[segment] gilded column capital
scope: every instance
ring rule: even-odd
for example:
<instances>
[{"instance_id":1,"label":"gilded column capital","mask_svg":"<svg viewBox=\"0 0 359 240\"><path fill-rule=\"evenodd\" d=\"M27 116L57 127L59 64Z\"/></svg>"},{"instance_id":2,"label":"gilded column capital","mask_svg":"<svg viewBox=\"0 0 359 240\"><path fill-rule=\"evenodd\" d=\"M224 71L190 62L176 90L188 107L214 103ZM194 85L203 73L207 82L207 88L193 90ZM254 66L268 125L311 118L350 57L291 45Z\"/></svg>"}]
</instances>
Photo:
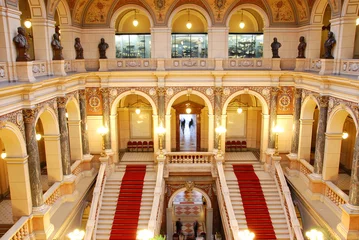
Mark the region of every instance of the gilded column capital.
<instances>
[{"instance_id":1,"label":"gilded column capital","mask_svg":"<svg viewBox=\"0 0 359 240\"><path fill-rule=\"evenodd\" d=\"M83 89L78 91L79 94L79 98L82 100L86 100L86 91L87 90Z\"/></svg>"},{"instance_id":2,"label":"gilded column capital","mask_svg":"<svg viewBox=\"0 0 359 240\"><path fill-rule=\"evenodd\" d=\"M100 90L103 96L109 96L109 88L105 87L107 88L100 88Z\"/></svg>"},{"instance_id":3,"label":"gilded column capital","mask_svg":"<svg viewBox=\"0 0 359 240\"><path fill-rule=\"evenodd\" d=\"M58 108L66 108L66 106L67 98L65 97L59 97L58 96L57 101Z\"/></svg>"},{"instance_id":4,"label":"gilded column capital","mask_svg":"<svg viewBox=\"0 0 359 240\"><path fill-rule=\"evenodd\" d=\"M215 95L217 96L221 96L223 93L223 88L221 87L215 87L214 90Z\"/></svg>"},{"instance_id":5,"label":"gilded column capital","mask_svg":"<svg viewBox=\"0 0 359 240\"><path fill-rule=\"evenodd\" d=\"M157 91L158 96L165 96L166 94L166 89L163 87L159 87L158 86Z\"/></svg>"},{"instance_id":6,"label":"gilded column capital","mask_svg":"<svg viewBox=\"0 0 359 240\"><path fill-rule=\"evenodd\" d=\"M271 91L272 96L277 96L280 90L280 87L273 87L272 86Z\"/></svg>"},{"instance_id":7,"label":"gilded column capital","mask_svg":"<svg viewBox=\"0 0 359 240\"><path fill-rule=\"evenodd\" d=\"M33 123L35 122L36 114L35 110L33 109L24 109L23 112L23 118L25 123Z\"/></svg>"},{"instance_id":8,"label":"gilded column capital","mask_svg":"<svg viewBox=\"0 0 359 240\"><path fill-rule=\"evenodd\" d=\"M298 99L302 97L302 91L303 93L302 89L296 88L295 90L295 94L294 94L296 99Z\"/></svg>"},{"instance_id":9,"label":"gilded column capital","mask_svg":"<svg viewBox=\"0 0 359 240\"><path fill-rule=\"evenodd\" d=\"M320 108L321 107L328 107L328 104L329 100L328 96L319 96L318 99Z\"/></svg>"}]
</instances>

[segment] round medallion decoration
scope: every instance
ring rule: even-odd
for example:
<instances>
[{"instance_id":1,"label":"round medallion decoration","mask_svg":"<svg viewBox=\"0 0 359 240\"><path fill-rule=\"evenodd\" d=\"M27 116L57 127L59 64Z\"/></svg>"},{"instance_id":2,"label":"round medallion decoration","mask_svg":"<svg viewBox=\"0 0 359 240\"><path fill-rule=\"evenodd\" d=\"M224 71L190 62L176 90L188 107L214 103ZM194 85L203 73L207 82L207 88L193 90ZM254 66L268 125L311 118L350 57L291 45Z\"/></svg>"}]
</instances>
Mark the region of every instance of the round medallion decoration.
<instances>
[{"instance_id":1,"label":"round medallion decoration","mask_svg":"<svg viewBox=\"0 0 359 240\"><path fill-rule=\"evenodd\" d=\"M281 109L283 110L287 110L289 106L291 101L289 96L285 95L282 95L279 100L280 106Z\"/></svg>"},{"instance_id":2,"label":"round medallion decoration","mask_svg":"<svg viewBox=\"0 0 359 240\"><path fill-rule=\"evenodd\" d=\"M172 96L174 92L172 88L168 88L166 91L166 93L168 96Z\"/></svg>"},{"instance_id":3,"label":"round medallion decoration","mask_svg":"<svg viewBox=\"0 0 359 240\"><path fill-rule=\"evenodd\" d=\"M16 117L16 122L18 125L22 125L23 121L23 117L21 113L18 113Z\"/></svg>"},{"instance_id":4,"label":"round medallion decoration","mask_svg":"<svg viewBox=\"0 0 359 240\"><path fill-rule=\"evenodd\" d=\"M156 90L153 88L152 87L149 91L149 95L154 96L156 94Z\"/></svg>"},{"instance_id":5,"label":"round medallion decoration","mask_svg":"<svg viewBox=\"0 0 359 240\"><path fill-rule=\"evenodd\" d=\"M212 88L208 88L206 91L206 94L209 96L213 95L213 89Z\"/></svg>"},{"instance_id":6,"label":"round medallion decoration","mask_svg":"<svg viewBox=\"0 0 359 240\"><path fill-rule=\"evenodd\" d=\"M117 92L118 94L117 89L112 89L110 93L112 97L113 96L117 96Z\"/></svg>"},{"instance_id":7,"label":"round medallion decoration","mask_svg":"<svg viewBox=\"0 0 359 240\"><path fill-rule=\"evenodd\" d=\"M265 87L262 91L262 93L264 96L268 96L270 92L270 90L266 88Z\"/></svg>"},{"instance_id":8,"label":"round medallion decoration","mask_svg":"<svg viewBox=\"0 0 359 240\"><path fill-rule=\"evenodd\" d=\"M330 99L328 104L329 108L333 108L334 104L334 103L333 99Z\"/></svg>"},{"instance_id":9,"label":"round medallion decoration","mask_svg":"<svg viewBox=\"0 0 359 240\"><path fill-rule=\"evenodd\" d=\"M230 94L230 89L228 88L224 88L223 90L223 94L227 96Z\"/></svg>"},{"instance_id":10,"label":"round medallion decoration","mask_svg":"<svg viewBox=\"0 0 359 240\"><path fill-rule=\"evenodd\" d=\"M98 97L94 96L89 99L89 104L91 108L93 108L94 111L97 111L100 106L100 99Z\"/></svg>"}]
</instances>

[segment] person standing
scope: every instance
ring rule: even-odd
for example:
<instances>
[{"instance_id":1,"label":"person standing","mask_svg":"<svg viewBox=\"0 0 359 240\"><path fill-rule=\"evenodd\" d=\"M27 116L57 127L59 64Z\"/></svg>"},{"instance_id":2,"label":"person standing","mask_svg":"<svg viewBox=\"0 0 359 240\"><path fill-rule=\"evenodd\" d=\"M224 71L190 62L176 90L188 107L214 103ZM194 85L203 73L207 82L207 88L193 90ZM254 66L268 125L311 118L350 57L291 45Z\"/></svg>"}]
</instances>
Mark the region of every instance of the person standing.
<instances>
[{"instance_id":1,"label":"person standing","mask_svg":"<svg viewBox=\"0 0 359 240\"><path fill-rule=\"evenodd\" d=\"M176 222L176 232L179 236L181 234L182 230L182 223L180 218L178 218L178 220Z\"/></svg>"},{"instance_id":2,"label":"person standing","mask_svg":"<svg viewBox=\"0 0 359 240\"><path fill-rule=\"evenodd\" d=\"M194 223L193 223L194 237L197 238L197 235L199 224L197 220L196 219Z\"/></svg>"}]
</instances>

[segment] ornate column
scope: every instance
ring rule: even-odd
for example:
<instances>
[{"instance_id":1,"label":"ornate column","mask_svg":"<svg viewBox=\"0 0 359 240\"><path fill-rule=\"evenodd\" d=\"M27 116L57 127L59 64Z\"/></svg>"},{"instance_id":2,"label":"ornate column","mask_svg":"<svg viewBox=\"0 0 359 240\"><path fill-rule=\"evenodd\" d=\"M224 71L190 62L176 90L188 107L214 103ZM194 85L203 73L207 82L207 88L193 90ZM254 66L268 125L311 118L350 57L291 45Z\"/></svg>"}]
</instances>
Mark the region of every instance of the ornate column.
<instances>
[{"instance_id":1,"label":"ornate column","mask_svg":"<svg viewBox=\"0 0 359 240\"><path fill-rule=\"evenodd\" d=\"M87 126L87 117L86 98L86 90L79 90L79 100L80 106L81 124L81 134L83 153L85 155L90 155L89 144Z\"/></svg>"},{"instance_id":2,"label":"ornate column","mask_svg":"<svg viewBox=\"0 0 359 240\"><path fill-rule=\"evenodd\" d=\"M109 89L107 88L101 88L102 97L103 105L102 103L103 113L103 126L109 129L109 133L104 136L105 148L106 149L111 149L111 141L110 122L110 104L109 93Z\"/></svg>"},{"instance_id":3,"label":"ornate column","mask_svg":"<svg viewBox=\"0 0 359 240\"><path fill-rule=\"evenodd\" d=\"M166 134L171 131L171 124L168 124L167 123L165 115L165 96L166 90L164 87L160 87L157 89L158 99L158 126L159 126L161 122L166 129ZM171 146L168 147L170 148L166 148L166 137L164 137L163 140L162 145L163 143L163 149L169 150L169 151L171 150ZM168 122L170 123L170 121ZM155 134L157 134L156 132ZM170 144L170 141L169 142Z\"/></svg>"},{"instance_id":4,"label":"ornate column","mask_svg":"<svg viewBox=\"0 0 359 240\"><path fill-rule=\"evenodd\" d=\"M272 131L272 129L276 126L277 122L277 103L278 93L280 89L277 87L273 87L271 91L270 106L269 126L268 147L269 148L274 149L275 147L275 135Z\"/></svg>"},{"instance_id":5,"label":"ornate column","mask_svg":"<svg viewBox=\"0 0 359 240\"><path fill-rule=\"evenodd\" d=\"M352 168L351 178L350 185L349 200L349 204L359 207L359 131L357 131L356 139L354 149Z\"/></svg>"},{"instance_id":6,"label":"ornate column","mask_svg":"<svg viewBox=\"0 0 359 240\"><path fill-rule=\"evenodd\" d=\"M325 135L327 123L328 102L328 97L326 96L320 96L319 99L319 103L320 107L318 123L316 142L315 154L314 169L314 173L317 174L322 174L323 166L324 155L325 145Z\"/></svg>"},{"instance_id":7,"label":"ornate column","mask_svg":"<svg viewBox=\"0 0 359 240\"><path fill-rule=\"evenodd\" d=\"M221 126L222 120L221 102L223 89L221 88L223 87L217 87L215 88L214 103L214 131L219 126ZM214 134L214 148L217 149L218 149L218 140L219 140L215 132Z\"/></svg>"},{"instance_id":8,"label":"ornate column","mask_svg":"<svg viewBox=\"0 0 359 240\"><path fill-rule=\"evenodd\" d=\"M300 120L301 107L302 95L302 89L295 89L295 97L293 121L293 131L291 149L290 155L293 156L293 157L298 155L299 138Z\"/></svg>"},{"instance_id":9,"label":"ornate column","mask_svg":"<svg viewBox=\"0 0 359 240\"><path fill-rule=\"evenodd\" d=\"M25 131L26 145L28 156L28 160L29 174L31 191L32 203L33 207L39 207L44 204L43 199L43 195L41 182L40 178L41 176L40 161L37 142L36 138L35 125L35 121L36 115L34 109L24 109L23 112Z\"/></svg>"},{"instance_id":10,"label":"ornate column","mask_svg":"<svg viewBox=\"0 0 359 240\"><path fill-rule=\"evenodd\" d=\"M66 175L70 175L71 173L71 160L70 155L69 136L67 123L66 114L66 100L68 100L64 97L57 97L58 113L59 124L60 136L61 155L63 174Z\"/></svg>"}]
</instances>

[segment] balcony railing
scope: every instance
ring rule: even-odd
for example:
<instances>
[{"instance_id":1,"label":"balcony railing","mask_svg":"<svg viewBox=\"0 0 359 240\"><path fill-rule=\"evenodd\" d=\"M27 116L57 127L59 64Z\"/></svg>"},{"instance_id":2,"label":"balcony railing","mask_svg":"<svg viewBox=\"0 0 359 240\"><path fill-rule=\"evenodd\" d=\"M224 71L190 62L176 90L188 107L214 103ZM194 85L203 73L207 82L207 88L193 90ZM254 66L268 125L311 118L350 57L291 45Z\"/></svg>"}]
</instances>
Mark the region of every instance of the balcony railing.
<instances>
[{"instance_id":1,"label":"balcony railing","mask_svg":"<svg viewBox=\"0 0 359 240\"><path fill-rule=\"evenodd\" d=\"M202 152L204 153L198 152L172 152L166 154L166 160L168 164L202 164L206 163L210 164L212 163L214 154L209 152Z\"/></svg>"},{"instance_id":2,"label":"balcony railing","mask_svg":"<svg viewBox=\"0 0 359 240\"><path fill-rule=\"evenodd\" d=\"M30 239L36 239L30 237L32 234L32 214L31 216L27 216L21 217L5 234L0 238L2 239L11 240Z\"/></svg>"}]
</instances>

